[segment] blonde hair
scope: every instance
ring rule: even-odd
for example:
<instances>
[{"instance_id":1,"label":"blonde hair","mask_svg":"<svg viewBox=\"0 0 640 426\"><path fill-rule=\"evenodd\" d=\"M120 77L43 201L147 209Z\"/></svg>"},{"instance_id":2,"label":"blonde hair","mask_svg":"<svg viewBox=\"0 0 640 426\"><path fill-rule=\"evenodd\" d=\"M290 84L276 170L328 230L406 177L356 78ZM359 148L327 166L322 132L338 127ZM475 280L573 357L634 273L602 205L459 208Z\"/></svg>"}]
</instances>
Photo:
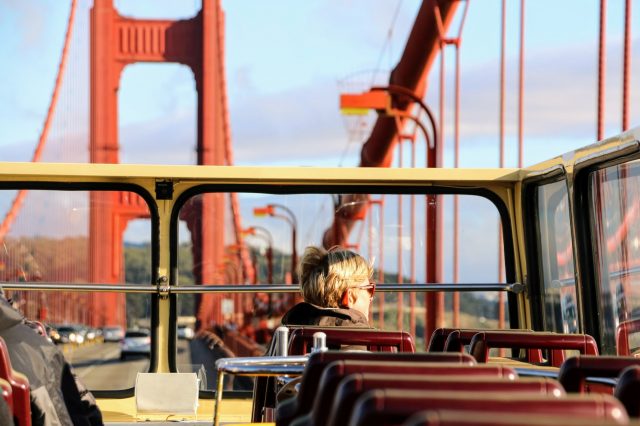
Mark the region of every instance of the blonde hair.
<instances>
[{"instance_id":1,"label":"blonde hair","mask_svg":"<svg viewBox=\"0 0 640 426\"><path fill-rule=\"evenodd\" d=\"M371 266L363 257L356 253L345 249L337 248L328 251L322 248L310 246L305 249L297 267L297 273L300 280L300 289L305 301L322 307L339 307L342 296L347 289L364 280L371 278L373 271Z\"/></svg>"}]
</instances>

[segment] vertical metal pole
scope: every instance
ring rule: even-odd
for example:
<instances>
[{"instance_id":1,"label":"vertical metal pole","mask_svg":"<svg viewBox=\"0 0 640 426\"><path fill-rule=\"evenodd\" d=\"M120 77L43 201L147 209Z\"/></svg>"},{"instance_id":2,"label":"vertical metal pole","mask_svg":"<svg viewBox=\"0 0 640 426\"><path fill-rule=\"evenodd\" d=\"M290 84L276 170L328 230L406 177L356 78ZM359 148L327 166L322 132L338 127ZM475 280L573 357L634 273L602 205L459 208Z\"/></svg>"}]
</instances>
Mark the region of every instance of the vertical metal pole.
<instances>
[{"instance_id":1,"label":"vertical metal pole","mask_svg":"<svg viewBox=\"0 0 640 426\"><path fill-rule=\"evenodd\" d=\"M402 246L403 228L403 198L402 194L398 194L398 209L397 254L397 282L400 286L403 282L403 250ZM396 116L396 122L398 133L398 156L399 158L398 167L403 169L403 146L402 123L400 118ZM403 300L404 294L401 292L397 292L397 330L403 330Z\"/></svg>"},{"instance_id":2,"label":"vertical metal pole","mask_svg":"<svg viewBox=\"0 0 640 426\"><path fill-rule=\"evenodd\" d=\"M623 89L622 122L622 130L625 131L629 128L629 104L630 82L631 50L631 0L626 0L625 3L624 49L623 70Z\"/></svg>"},{"instance_id":3,"label":"vertical metal pole","mask_svg":"<svg viewBox=\"0 0 640 426\"><path fill-rule=\"evenodd\" d=\"M415 196L413 193L410 197L410 241L411 245L410 262L410 283L416 283L416 246L415 242L416 224L416 201ZM416 330L415 314L416 300L416 294L412 291L409 295L410 312L409 313L409 330L412 336L415 336ZM415 133L414 137L411 141L411 167L416 169L416 144ZM426 140L424 144L428 143Z\"/></svg>"},{"instance_id":4,"label":"vertical metal pole","mask_svg":"<svg viewBox=\"0 0 640 426\"><path fill-rule=\"evenodd\" d=\"M598 74L597 127L597 140L599 141L604 138L604 127L605 105L606 57L606 16L607 0L600 0L599 36Z\"/></svg>"},{"instance_id":5,"label":"vertical metal pole","mask_svg":"<svg viewBox=\"0 0 640 426\"><path fill-rule=\"evenodd\" d=\"M506 44L506 0L502 0L501 23L501 43L500 66L500 94L499 131L500 146L499 161L499 167L503 169L505 162L504 154L505 142L505 68ZM503 239L501 223L499 221L498 244L498 281L503 282L504 270ZM505 321L504 304L504 293L499 291L498 304L498 328L503 329Z\"/></svg>"},{"instance_id":6,"label":"vertical metal pole","mask_svg":"<svg viewBox=\"0 0 640 426\"><path fill-rule=\"evenodd\" d=\"M460 73L459 64L460 60L459 37L455 44L455 88L454 131L454 167L459 168L459 146L460 142L459 137L460 93ZM453 236L453 282L456 283L459 281L459 237L458 233L459 229L459 199L458 195L454 195L454 213ZM454 292L452 296L453 326L460 327L459 313L460 305L460 296L459 292Z\"/></svg>"},{"instance_id":7,"label":"vertical metal pole","mask_svg":"<svg viewBox=\"0 0 640 426\"><path fill-rule=\"evenodd\" d=\"M385 205L384 200L384 195L382 195L379 204L379 213L380 221L379 230L380 234L379 255L380 260L379 267L379 276L378 278L379 282L384 283L385 281L384 268L384 209ZM382 331L384 329L385 321L385 300L384 293L380 293L379 298L379 327Z\"/></svg>"},{"instance_id":8,"label":"vertical metal pole","mask_svg":"<svg viewBox=\"0 0 640 426\"><path fill-rule=\"evenodd\" d=\"M523 165L524 150L523 129L524 103L524 49L525 23L525 0L521 0L520 21L520 36L519 59L519 85L518 120L518 167L522 169Z\"/></svg>"}]
</instances>

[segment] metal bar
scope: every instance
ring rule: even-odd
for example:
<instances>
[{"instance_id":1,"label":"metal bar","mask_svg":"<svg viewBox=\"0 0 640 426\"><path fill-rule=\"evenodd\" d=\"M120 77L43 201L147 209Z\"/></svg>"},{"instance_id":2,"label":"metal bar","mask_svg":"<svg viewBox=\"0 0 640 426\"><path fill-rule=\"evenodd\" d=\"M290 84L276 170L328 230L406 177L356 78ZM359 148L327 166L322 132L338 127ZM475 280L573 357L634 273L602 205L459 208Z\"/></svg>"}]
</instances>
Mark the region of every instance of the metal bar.
<instances>
[{"instance_id":1,"label":"metal bar","mask_svg":"<svg viewBox=\"0 0 640 426\"><path fill-rule=\"evenodd\" d=\"M630 71L631 55L631 0L626 0L625 5L624 39L623 75L623 89L622 112L622 130L625 131L629 129L629 103L630 83L631 69Z\"/></svg>"},{"instance_id":2,"label":"metal bar","mask_svg":"<svg viewBox=\"0 0 640 426\"><path fill-rule=\"evenodd\" d=\"M299 289L287 284L269 285L236 285L232 284L212 285L197 285L171 286L159 288L151 285L144 286L140 285L80 284L4 282L0 284L3 289L34 291L48 291L107 292L138 293L156 293L160 291L175 294L206 293L254 293L258 292L271 293L298 293ZM375 292L409 292L416 291L423 292L446 291L503 291L519 293L525 288L520 283L406 283L401 285L397 283L377 284Z\"/></svg>"},{"instance_id":3,"label":"metal bar","mask_svg":"<svg viewBox=\"0 0 640 426\"><path fill-rule=\"evenodd\" d=\"M217 360L215 364L217 372L216 401L214 409L214 426L218 426L220 422L220 406L222 402L223 385L225 373L234 375L270 377L284 375L302 375L309 356L277 357L264 356L266 357L221 358Z\"/></svg>"},{"instance_id":4,"label":"metal bar","mask_svg":"<svg viewBox=\"0 0 640 426\"><path fill-rule=\"evenodd\" d=\"M606 69L606 14L607 4L606 0L600 0L599 17L599 43L598 66L597 118L597 141L603 140L604 134L605 99L605 81L606 77L605 73Z\"/></svg>"},{"instance_id":5,"label":"metal bar","mask_svg":"<svg viewBox=\"0 0 640 426\"><path fill-rule=\"evenodd\" d=\"M22 282L0 282L0 287L6 290L26 290L49 291L58 291L62 290L67 291L94 292L111 292L134 293L157 293L159 289L156 285L143 285L121 284L117 285L107 284L78 284L56 283L46 283L40 282L36 283Z\"/></svg>"}]
</instances>

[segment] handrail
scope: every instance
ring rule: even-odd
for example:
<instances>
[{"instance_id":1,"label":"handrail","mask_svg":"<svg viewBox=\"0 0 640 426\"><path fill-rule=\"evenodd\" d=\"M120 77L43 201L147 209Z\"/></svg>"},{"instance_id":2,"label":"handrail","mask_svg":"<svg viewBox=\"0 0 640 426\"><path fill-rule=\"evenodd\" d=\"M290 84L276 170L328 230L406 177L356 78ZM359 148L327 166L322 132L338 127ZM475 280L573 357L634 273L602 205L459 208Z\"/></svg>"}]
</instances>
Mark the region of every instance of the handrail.
<instances>
[{"instance_id":1,"label":"handrail","mask_svg":"<svg viewBox=\"0 0 640 426\"><path fill-rule=\"evenodd\" d=\"M214 426L219 426L219 412L222 399L224 376L225 373L234 375L251 376L271 377L283 375L302 375L305 367L308 360L308 356L264 356L259 357L223 358L216 360L215 365L217 371L216 400L214 411Z\"/></svg>"},{"instance_id":2,"label":"handrail","mask_svg":"<svg viewBox=\"0 0 640 426\"><path fill-rule=\"evenodd\" d=\"M228 284L176 285L165 286L130 284L73 284L45 282L0 282L0 287L10 290L55 291L61 290L85 292L89 291L104 292L145 293L155 293L160 290L178 294L203 293L225 293L229 292L244 293L299 293L299 287L286 284L252 284L248 285ZM520 283L434 283L408 284L389 283L376 285L376 292L436 292L443 291L447 292L502 291L518 294L524 290L524 286Z\"/></svg>"}]
</instances>

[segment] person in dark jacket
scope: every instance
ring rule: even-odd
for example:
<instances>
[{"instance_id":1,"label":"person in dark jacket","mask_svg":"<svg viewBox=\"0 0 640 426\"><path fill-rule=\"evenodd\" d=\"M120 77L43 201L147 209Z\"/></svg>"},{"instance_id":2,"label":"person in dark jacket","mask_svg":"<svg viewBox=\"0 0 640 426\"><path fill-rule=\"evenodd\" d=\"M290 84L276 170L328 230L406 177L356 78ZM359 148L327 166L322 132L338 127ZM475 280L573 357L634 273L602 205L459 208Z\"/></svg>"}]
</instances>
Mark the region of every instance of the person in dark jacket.
<instances>
[{"instance_id":1,"label":"person in dark jacket","mask_svg":"<svg viewBox=\"0 0 640 426\"><path fill-rule=\"evenodd\" d=\"M285 314L281 321L283 325L351 326L360 327L368 327L369 308L371 304L375 290L375 284L371 279L373 272L371 265L363 257L356 253L345 249L325 250L321 248L311 246L306 248L298 266L297 274L300 278L300 288L304 301L296 305Z\"/></svg>"},{"instance_id":2,"label":"person in dark jacket","mask_svg":"<svg viewBox=\"0 0 640 426\"><path fill-rule=\"evenodd\" d=\"M83 386L79 389L77 380L73 374L61 351L54 345L27 325L21 313L14 309L6 298L0 294L0 335L6 342L13 369L25 375L29 381L33 425L94 426L103 424L101 414L91 394Z\"/></svg>"}]
</instances>

